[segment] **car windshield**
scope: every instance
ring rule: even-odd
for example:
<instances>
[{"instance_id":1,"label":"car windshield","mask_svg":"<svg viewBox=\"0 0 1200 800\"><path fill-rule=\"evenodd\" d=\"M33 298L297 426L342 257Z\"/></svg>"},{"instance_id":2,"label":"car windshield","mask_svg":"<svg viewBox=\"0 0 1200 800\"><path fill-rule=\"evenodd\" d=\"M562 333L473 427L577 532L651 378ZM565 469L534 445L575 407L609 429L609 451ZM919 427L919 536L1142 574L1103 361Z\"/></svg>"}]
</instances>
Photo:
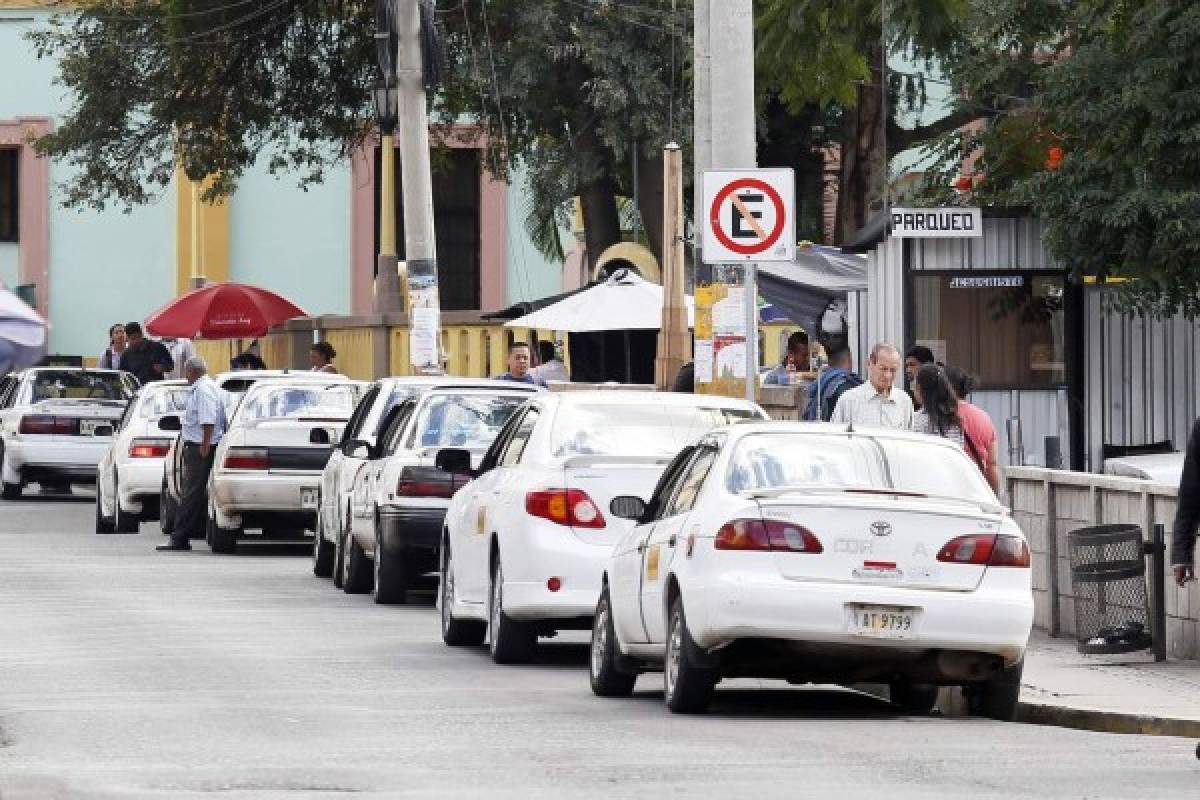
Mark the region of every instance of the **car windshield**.
<instances>
[{"instance_id":1,"label":"car windshield","mask_svg":"<svg viewBox=\"0 0 1200 800\"><path fill-rule=\"evenodd\" d=\"M177 413L184 411L190 391L189 387L179 387L166 390L156 391L142 404L141 415L148 418Z\"/></svg>"},{"instance_id":2,"label":"car windshield","mask_svg":"<svg viewBox=\"0 0 1200 800\"><path fill-rule=\"evenodd\" d=\"M463 394L434 396L423 404L410 443L420 447L454 447L480 451L486 450L509 418L527 400L523 396L505 395Z\"/></svg>"},{"instance_id":3,"label":"car windshield","mask_svg":"<svg viewBox=\"0 0 1200 800\"><path fill-rule=\"evenodd\" d=\"M586 404L564 403L555 420L552 438L552 451L555 456L595 455L644 456L673 456L687 444L708 430L740 420L760 417L754 410L644 403L604 403Z\"/></svg>"},{"instance_id":4,"label":"car windshield","mask_svg":"<svg viewBox=\"0 0 1200 800\"><path fill-rule=\"evenodd\" d=\"M247 396L246 405L242 413L242 419L300 417L324 417L347 418L352 411L357 398L353 386L331 386L315 385L311 387L292 386L272 388Z\"/></svg>"},{"instance_id":5,"label":"car windshield","mask_svg":"<svg viewBox=\"0 0 1200 800\"><path fill-rule=\"evenodd\" d=\"M114 400L118 401L127 400L132 396L132 392L120 373L65 370L61 371L38 371L33 378L33 402L49 399L68 398L80 398Z\"/></svg>"},{"instance_id":6,"label":"car windshield","mask_svg":"<svg viewBox=\"0 0 1200 800\"><path fill-rule=\"evenodd\" d=\"M879 438L858 434L763 433L747 436L738 443L727 473L727 486L733 492L787 487L808 488L887 489L921 494L960 497L968 500L992 503L997 501L977 468L960 453L935 441Z\"/></svg>"}]
</instances>

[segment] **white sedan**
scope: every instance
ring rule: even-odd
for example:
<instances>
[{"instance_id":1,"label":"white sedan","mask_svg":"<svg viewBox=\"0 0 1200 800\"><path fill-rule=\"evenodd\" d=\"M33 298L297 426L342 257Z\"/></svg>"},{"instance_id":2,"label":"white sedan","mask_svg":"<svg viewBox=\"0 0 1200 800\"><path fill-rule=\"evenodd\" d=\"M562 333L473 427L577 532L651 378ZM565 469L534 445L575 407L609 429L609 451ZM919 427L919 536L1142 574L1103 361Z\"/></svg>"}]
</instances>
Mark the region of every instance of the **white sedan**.
<instances>
[{"instance_id":1,"label":"white sedan","mask_svg":"<svg viewBox=\"0 0 1200 800\"><path fill-rule=\"evenodd\" d=\"M245 393L216 449L209 486L209 503L206 538L214 553L231 553L247 527L261 529L267 536L295 536L315 527L320 477L330 454L356 404L363 384L339 378L335 381L295 380L274 380L257 383Z\"/></svg>"},{"instance_id":2,"label":"white sedan","mask_svg":"<svg viewBox=\"0 0 1200 800\"><path fill-rule=\"evenodd\" d=\"M181 414L188 398L189 388L185 381L173 380L150 383L142 388L129 404L120 420L114 423L115 435L97 469L95 533L137 533L141 521L155 518L158 512L164 460L175 436L175 432L161 429L159 423L163 416Z\"/></svg>"},{"instance_id":3,"label":"white sedan","mask_svg":"<svg viewBox=\"0 0 1200 800\"><path fill-rule=\"evenodd\" d=\"M743 418L765 419L764 411L753 403L721 397L641 391L582 391L536 396L510 421L474 471L469 450L447 448L439 453L436 464L446 472L477 474L450 502L442 551L440 602L443 640L449 645L479 644L488 631L492 658L498 663L519 663L532 657L538 636L565 629L587 629L595 610L603 569L612 547L633 524L608 514L609 501L616 495L648 495L667 464L683 446L705 431Z\"/></svg>"},{"instance_id":4,"label":"white sedan","mask_svg":"<svg viewBox=\"0 0 1200 800\"><path fill-rule=\"evenodd\" d=\"M67 490L72 483L91 483L95 481L97 467L111 441L113 424L120 418L138 386L136 379L129 374L111 370L91 370L80 368L55 367L31 369L2 377L0 382L0 497L6 500L18 499L28 483L38 483L44 490L48 488Z\"/></svg>"},{"instance_id":5,"label":"white sedan","mask_svg":"<svg viewBox=\"0 0 1200 800\"><path fill-rule=\"evenodd\" d=\"M1030 555L1025 537L961 448L938 437L818 424L776 423L737 426L706 435L675 458L647 504L638 497L615 498L612 510L639 522L619 542L606 566L594 623L589 664L593 691L602 696L628 695L639 672L663 669L666 703L673 712L700 712L707 708L719 680L730 677L776 678L795 683L890 683L893 703L912 713L929 712L940 686L962 686L974 713L1011 720L1016 711L1023 661L1033 619Z\"/></svg>"}]
</instances>

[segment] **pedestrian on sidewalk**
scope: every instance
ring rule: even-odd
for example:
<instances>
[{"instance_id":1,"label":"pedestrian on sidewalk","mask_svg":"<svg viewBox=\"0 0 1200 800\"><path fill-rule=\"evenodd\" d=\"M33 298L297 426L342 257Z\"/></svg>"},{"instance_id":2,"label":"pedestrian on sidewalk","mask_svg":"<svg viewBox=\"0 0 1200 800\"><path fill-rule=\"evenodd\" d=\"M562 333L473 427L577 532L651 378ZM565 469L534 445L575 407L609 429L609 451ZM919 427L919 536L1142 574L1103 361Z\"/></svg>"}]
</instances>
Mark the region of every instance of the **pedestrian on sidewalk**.
<instances>
[{"instance_id":1,"label":"pedestrian on sidewalk","mask_svg":"<svg viewBox=\"0 0 1200 800\"><path fill-rule=\"evenodd\" d=\"M116 323L111 326L109 330L110 341L108 346L98 360L97 369L119 369L120 360L127 347L127 339L124 324Z\"/></svg>"},{"instance_id":2,"label":"pedestrian on sidewalk","mask_svg":"<svg viewBox=\"0 0 1200 800\"><path fill-rule=\"evenodd\" d=\"M809 421L830 421L839 400L845 392L863 384L862 378L853 372L853 359L851 351L847 348L843 347L832 350L829 354L829 363L819 371L816 381L809 388L807 404L802 418Z\"/></svg>"},{"instance_id":3,"label":"pedestrian on sidewalk","mask_svg":"<svg viewBox=\"0 0 1200 800\"><path fill-rule=\"evenodd\" d=\"M509 345L507 365L508 371L498 376L497 379L536 385L543 387L547 386L546 381L533 373L530 366L531 358L531 350L529 344L525 342L517 341Z\"/></svg>"},{"instance_id":4,"label":"pedestrian on sidewalk","mask_svg":"<svg viewBox=\"0 0 1200 800\"><path fill-rule=\"evenodd\" d=\"M913 405L909 395L894 384L901 370L901 358L898 349L890 343L880 342L872 348L868 362L868 381L862 385L844 392L838 401L830 418L832 423L849 424L858 427L877 427L906 430L912 427Z\"/></svg>"},{"instance_id":5,"label":"pedestrian on sidewalk","mask_svg":"<svg viewBox=\"0 0 1200 800\"><path fill-rule=\"evenodd\" d=\"M260 348L258 340L254 340L244 351L233 358L230 363L231 369L236 370L264 370L268 367L261 357L260 352Z\"/></svg>"},{"instance_id":6,"label":"pedestrian on sidewalk","mask_svg":"<svg viewBox=\"0 0 1200 800\"><path fill-rule=\"evenodd\" d=\"M120 359L119 368L134 375L142 385L161 380L175 366L170 353L162 343L146 338L139 323L130 321L123 326L129 343Z\"/></svg>"},{"instance_id":7,"label":"pedestrian on sidewalk","mask_svg":"<svg viewBox=\"0 0 1200 800\"><path fill-rule=\"evenodd\" d=\"M1188 442L1183 471L1178 492L1177 512L1172 531L1171 562L1177 586L1183 587L1190 581L1195 580L1195 568L1194 564L1197 533L1197 528L1200 523L1200 417L1195 423Z\"/></svg>"},{"instance_id":8,"label":"pedestrian on sidewalk","mask_svg":"<svg viewBox=\"0 0 1200 800\"><path fill-rule=\"evenodd\" d=\"M336 355L336 350L327 341L320 341L313 344L310 349L310 355L311 371L331 373L339 372L332 362Z\"/></svg>"},{"instance_id":9,"label":"pedestrian on sidewalk","mask_svg":"<svg viewBox=\"0 0 1200 800\"><path fill-rule=\"evenodd\" d=\"M171 380L183 379L184 364L189 360L197 355L193 342L188 338L164 337L159 340L170 354L173 364L172 368L164 374L164 378Z\"/></svg>"},{"instance_id":10,"label":"pedestrian on sidewalk","mask_svg":"<svg viewBox=\"0 0 1200 800\"><path fill-rule=\"evenodd\" d=\"M532 370L533 374L547 383L551 381L562 382L570 382L569 373L564 363L559 359L555 342L547 340L538 341L539 358L540 362L539 366Z\"/></svg>"},{"instance_id":11,"label":"pedestrian on sidewalk","mask_svg":"<svg viewBox=\"0 0 1200 800\"><path fill-rule=\"evenodd\" d=\"M182 420L182 471L180 483L181 498L170 542L156 547L161 551L186 551L191 549L190 538L203 535L207 519L207 484L213 464L215 448L225 431L226 423L221 390L207 373L207 365L201 357L193 357L184 364L184 376L191 387Z\"/></svg>"},{"instance_id":12,"label":"pedestrian on sidewalk","mask_svg":"<svg viewBox=\"0 0 1200 800\"><path fill-rule=\"evenodd\" d=\"M909 349L905 355L904 363L905 377L905 388L914 402L914 408L920 409L920 403L915 396L915 387L917 372L923 365L935 363L935 358L930 348L922 345L916 345Z\"/></svg>"},{"instance_id":13,"label":"pedestrian on sidewalk","mask_svg":"<svg viewBox=\"0 0 1200 800\"><path fill-rule=\"evenodd\" d=\"M947 366L945 370L947 379L958 400L958 412L968 449L968 456L976 452L983 454L984 475L994 492L1000 495L1000 482L998 460L998 434L990 415L983 409L969 402L969 397L975 386L975 378L968 372L956 366Z\"/></svg>"},{"instance_id":14,"label":"pedestrian on sidewalk","mask_svg":"<svg viewBox=\"0 0 1200 800\"><path fill-rule=\"evenodd\" d=\"M966 436L963 422L960 413L960 404L944 370L935 364L925 364L917 371L914 390L921 407L913 416L913 431L941 437L954 442L970 457L990 484L985 454L974 441Z\"/></svg>"},{"instance_id":15,"label":"pedestrian on sidewalk","mask_svg":"<svg viewBox=\"0 0 1200 800\"><path fill-rule=\"evenodd\" d=\"M764 385L791 385L795 374L799 372L809 372L811 365L811 354L809 336L803 331L795 331L788 337L786 352L780 364L768 372L764 380Z\"/></svg>"}]
</instances>

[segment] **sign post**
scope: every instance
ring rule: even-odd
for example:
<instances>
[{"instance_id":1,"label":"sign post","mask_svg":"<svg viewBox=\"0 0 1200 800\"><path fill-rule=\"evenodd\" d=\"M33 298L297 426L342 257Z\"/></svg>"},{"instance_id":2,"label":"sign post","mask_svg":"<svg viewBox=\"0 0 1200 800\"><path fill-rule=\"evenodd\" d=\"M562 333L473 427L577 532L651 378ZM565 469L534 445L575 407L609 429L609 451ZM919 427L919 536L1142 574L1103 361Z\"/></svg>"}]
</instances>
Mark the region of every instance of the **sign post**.
<instances>
[{"instance_id":1,"label":"sign post","mask_svg":"<svg viewBox=\"0 0 1200 800\"><path fill-rule=\"evenodd\" d=\"M705 171L703 178L703 208L702 259L713 267L712 283L696 287L695 358L696 392L757 398L757 264L764 262L792 262L795 257L794 173L790 168Z\"/></svg>"}]
</instances>

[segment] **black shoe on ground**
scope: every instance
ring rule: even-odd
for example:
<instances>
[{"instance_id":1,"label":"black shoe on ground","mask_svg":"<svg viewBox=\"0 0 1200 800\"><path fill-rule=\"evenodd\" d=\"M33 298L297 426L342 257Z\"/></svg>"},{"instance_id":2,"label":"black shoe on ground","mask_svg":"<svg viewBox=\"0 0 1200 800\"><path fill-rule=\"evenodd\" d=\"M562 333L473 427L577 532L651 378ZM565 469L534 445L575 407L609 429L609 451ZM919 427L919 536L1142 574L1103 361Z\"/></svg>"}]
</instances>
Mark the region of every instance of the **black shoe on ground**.
<instances>
[{"instance_id":1,"label":"black shoe on ground","mask_svg":"<svg viewBox=\"0 0 1200 800\"><path fill-rule=\"evenodd\" d=\"M156 546L156 551L188 551L193 550L187 541L178 542L174 540L169 543Z\"/></svg>"}]
</instances>

